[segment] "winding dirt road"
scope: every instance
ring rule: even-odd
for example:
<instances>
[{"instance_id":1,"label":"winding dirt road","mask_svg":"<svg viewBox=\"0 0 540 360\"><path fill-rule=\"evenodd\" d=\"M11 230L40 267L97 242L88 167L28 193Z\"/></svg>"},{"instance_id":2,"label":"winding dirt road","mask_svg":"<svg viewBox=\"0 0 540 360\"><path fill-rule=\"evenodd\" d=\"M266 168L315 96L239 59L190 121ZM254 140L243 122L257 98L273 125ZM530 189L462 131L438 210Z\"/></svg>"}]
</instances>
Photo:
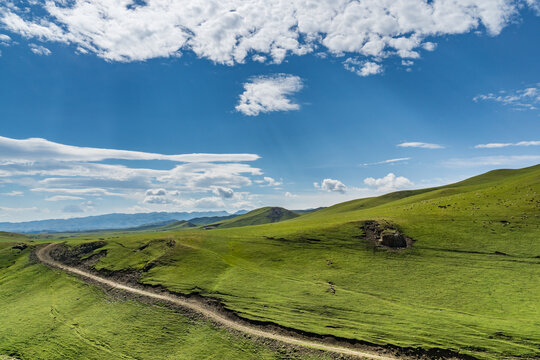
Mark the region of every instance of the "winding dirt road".
<instances>
[{"instance_id":1,"label":"winding dirt road","mask_svg":"<svg viewBox=\"0 0 540 360\"><path fill-rule=\"evenodd\" d=\"M168 294L162 294L136 288L104 278L74 267L67 266L56 261L50 256L50 252L56 244L50 244L41 248L36 251L37 258L44 264L60 269L64 271L116 289L153 299L165 301L188 309L199 313L211 320L226 327L248 334L289 344L341 354L354 356L365 359L376 360L396 360L397 358L385 355L379 355L345 347L330 345L314 341L296 338L292 336L281 335L252 326L246 325L227 318L200 302L194 299L183 298Z\"/></svg>"}]
</instances>

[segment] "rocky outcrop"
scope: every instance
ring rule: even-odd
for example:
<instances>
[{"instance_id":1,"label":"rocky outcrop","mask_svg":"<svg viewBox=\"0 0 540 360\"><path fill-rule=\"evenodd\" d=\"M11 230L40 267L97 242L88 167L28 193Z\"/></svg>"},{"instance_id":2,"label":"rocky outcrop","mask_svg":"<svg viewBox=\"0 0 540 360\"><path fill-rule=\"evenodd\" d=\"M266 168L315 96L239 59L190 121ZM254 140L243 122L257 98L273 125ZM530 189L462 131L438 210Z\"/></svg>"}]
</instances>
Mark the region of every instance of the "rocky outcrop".
<instances>
[{"instance_id":1,"label":"rocky outcrop","mask_svg":"<svg viewBox=\"0 0 540 360\"><path fill-rule=\"evenodd\" d=\"M390 225L386 224L381 224L375 221L367 221L363 227L365 238L375 245L378 246L395 249L400 249L407 248L412 246L413 240L402 233Z\"/></svg>"}]
</instances>

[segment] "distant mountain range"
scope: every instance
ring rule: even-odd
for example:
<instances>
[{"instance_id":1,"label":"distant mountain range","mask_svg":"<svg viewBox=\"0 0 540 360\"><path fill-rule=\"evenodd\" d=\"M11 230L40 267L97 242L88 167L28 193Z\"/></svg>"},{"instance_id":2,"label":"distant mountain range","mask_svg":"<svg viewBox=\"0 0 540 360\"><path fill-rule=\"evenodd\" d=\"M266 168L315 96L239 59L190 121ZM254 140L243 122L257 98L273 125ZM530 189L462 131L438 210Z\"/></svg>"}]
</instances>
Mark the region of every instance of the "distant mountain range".
<instances>
[{"instance_id":1,"label":"distant mountain range","mask_svg":"<svg viewBox=\"0 0 540 360\"><path fill-rule=\"evenodd\" d=\"M233 214L223 211L195 212L161 212L126 214L120 213L65 219L57 219L33 221L15 223L9 222L4 222L0 223L0 231L23 233L66 232L75 232L97 230L122 229L133 228L149 224L164 223L185 220L190 220L196 218L221 217L228 217L234 215L240 215L247 212L242 210Z\"/></svg>"}]
</instances>

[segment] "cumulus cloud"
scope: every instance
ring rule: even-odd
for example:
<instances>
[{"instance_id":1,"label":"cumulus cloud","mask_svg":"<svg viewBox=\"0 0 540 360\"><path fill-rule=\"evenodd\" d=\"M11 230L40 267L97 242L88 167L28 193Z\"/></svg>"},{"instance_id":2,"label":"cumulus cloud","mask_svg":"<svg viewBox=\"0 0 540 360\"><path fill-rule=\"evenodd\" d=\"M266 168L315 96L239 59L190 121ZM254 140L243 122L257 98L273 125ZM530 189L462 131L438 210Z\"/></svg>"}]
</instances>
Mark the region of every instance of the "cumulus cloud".
<instances>
[{"instance_id":1,"label":"cumulus cloud","mask_svg":"<svg viewBox=\"0 0 540 360\"><path fill-rule=\"evenodd\" d=\"M526 6L538 10L538 2L534 0L469 0L465 1L427 0L394 1L390 0L338 0L334 1L296 0L285 2L278 0L198 0L188 1L148 0L141 2L110 0L54 0L21 4L7 0L0 5L0 22L7 30L27 38L71 44L82 53L93 53L109 61L136 61L159 57L178 57L184 51L192 51L199 57L223 64L243 63L253 55L269 57L276 63L282 62L288 54L301 55L321 50L336 55L346 53L382 58L395 55L406 58L418 58L420 49L433 50L434 44L423 39L484 29L491 35L496 35L512 20L521 7Z\"/></svg>"},{"instance_id":2,"label":"cumulus cloud","mask_svg":"<svg viewBox=\"0 0 540 360\"><path fill-rule=\"evenodd\" d=\"M472 99L476 102L485 101L491 101L503 104L503 105L510 106L516 110L537 110L540 103L540 83L535 86L529 87L522 89L508 92L503 90L497 93L479 94Z\"/></svg>"},{"instance_id":3,"label":"cumulus cloud","mask_svg":"<svg viewBox=\"0 0 540 360\"><path fill-rule=\"evenodd\" d=\"M381 65L377 63L369 61L361 61L356 58L348 58L343 62L345 69L363 77L382 73L383 70Z\"/></svg>"},{"instance_id":4,"label":"cumulus cloud","mask_svg":"<svg viewBox=\"0 0 540 360\"><path fill-rule=\"evenodd\" d=\"M475 148L494 148L515 147L521 147L536 146L540 146L540 141L519 141L521 142L511 143L493 143L481 144L475 145Z\"/></svg>"},{"instance_id":5,"label":"cumulus cloud","mask_svg":"<svg viewBox=\"0 0 540 360\"><path fill-rule=\"evenodd\" d=\"M56 143L42 138L14 139L0 136L0 158L4 161L50 161L54 160L61 161L100 161L108 159L135 160L165 160L179 162L227 162L250 161L258 160L259 156L254 154L191 154L169 155L134 151L74 146Z\"/></svg>"},{"instance_id":6,"label":"cumulus cloud","mask_svg":"<svg viewBox=\"0 0 540 360\"><path fill-rule=\"evenodd\" d=\"M29 44L30 49L34 54L38 55L47 56L51 54L51 51L45 47L40 45L33 44Z\"/></svg>"},{"instance_id":7,"label":"cumulus cloud","mask_svg":"<svg viewBox=\"0 0 540 360\"><path fill-rule=\"evenodd\" d=\"M224 187L216 187L212 190L214 194L220 197L227 199L233 198L234 194L234 190Z\"/></svg>"},{"instance_id":8,"label":"cumulus cloud","mask_svg":"<svg viewBox=\"0 0 540 360\"><path fill-rule=\"evenodd\" d=\"M150 189L146 191L145 195L148 196L165 196L167 193L168 192L164 189Z\"/></svg>"},{"instance_id":9,"label":"cumulus cloud","mask_svg":"<svg viewBox=\"0 0 540 360\"><path fill-rule=\"evenodd\" d=\"M437 144L421 142L406 142L396 145L399 147L410 148L410 147L414 148L433 149L442 149L445 147L444 146Z\"/></svg>"},{"instance_id":10,"label":"cumulus cloud","mask_svg":"<svg viewBox=\"0 0 540 360\"><path fill-rule=\"evenodd\" d=\"M388 173L387 175L381 178L377 178L369 177L364 179L364 183L368 186L375 187L378 192L389 192L394 191L412 186L413 184L410 180L405 177L401 176L397 176L392 173Z\"/></svg>"},{"instance_id":11,"label":"cumulus cloud","mask_svg":"<svg viewBox=\"0 0 540 360\"><path fill-rule=\"evenodd\" d=\"M166 197L162 196L146 196L143 201L143 203L148 204L170 204L175 203L175 201Z\"/></svg>"},{"instance_id":12,"label":"cumulus cloud","mask_svg":"<svg viewBox=\"0 0 540 360\"><path fill-rule=\"evenodd\" d=\"M235 109L244 114L250 116L256 116L261 113L265 113L279 111L286 111L297 110L301 107L292 101L290 96L301 90L303 86L301 78L297 76L285 74L279 74L268 76L260 76L252 78L244 84L244 92L240 95L239 102Z\"/></svg>"},{"instance_id":13,"label":"cumulus cloud","mask_svg":"<svg viewBox=\"0 0 540 360\"><path fill-rule=\"evenodd\" d=\"M335 179L325 179L320 183L322 184L314 183L314 187L328 192L333 192L344 193L347 191L347 187L340 181Z\"/></svg>"}]
</instances>

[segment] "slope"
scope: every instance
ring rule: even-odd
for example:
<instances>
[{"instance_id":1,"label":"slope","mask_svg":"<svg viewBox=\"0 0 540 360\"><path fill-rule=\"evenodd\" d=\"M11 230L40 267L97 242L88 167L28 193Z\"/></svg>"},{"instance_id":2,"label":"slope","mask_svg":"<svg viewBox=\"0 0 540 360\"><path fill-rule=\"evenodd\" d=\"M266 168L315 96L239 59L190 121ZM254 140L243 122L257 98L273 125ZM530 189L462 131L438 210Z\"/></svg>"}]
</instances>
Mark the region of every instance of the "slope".
<instances>
[{"instance_id":1,"label":"slope","mask_svg":"<svg viewBox=\"0 0 540 360\"><path fill-rule=\"evenodd\" d=\"M218 228L222 229L227 228L249 226L280 222L298 217L299 215L289 210L279 207L263 207L233 218L205 226L204 229L213 229Z\"/></svg>"},{"instance_id":2,"label":"slope","mask_svg":"<svg viewBox=\"0 0 540 360\"><path fill-rule=\"evenodd\" d=\"M307 332L381 344L427 349L440 348L453 350L482 359L540 358L540 335L537 325L540 321L540 198L540 165L526 169L494 171L459 183L437 188L397 193L340 204L282 222L202 231L195 229L176 232L129 235L104 239L106 245L94 253L107 252L94 266L99 270L141 270L139 281L151 285L161 285L172 291L215 298L244 318L273 323ZM363 226L368 219L391 224L416 241L411 249L398 251L375 247L364 239ZM69 243L79 244L87 238L73 238Z\"/></svg>"}]
</instances>

